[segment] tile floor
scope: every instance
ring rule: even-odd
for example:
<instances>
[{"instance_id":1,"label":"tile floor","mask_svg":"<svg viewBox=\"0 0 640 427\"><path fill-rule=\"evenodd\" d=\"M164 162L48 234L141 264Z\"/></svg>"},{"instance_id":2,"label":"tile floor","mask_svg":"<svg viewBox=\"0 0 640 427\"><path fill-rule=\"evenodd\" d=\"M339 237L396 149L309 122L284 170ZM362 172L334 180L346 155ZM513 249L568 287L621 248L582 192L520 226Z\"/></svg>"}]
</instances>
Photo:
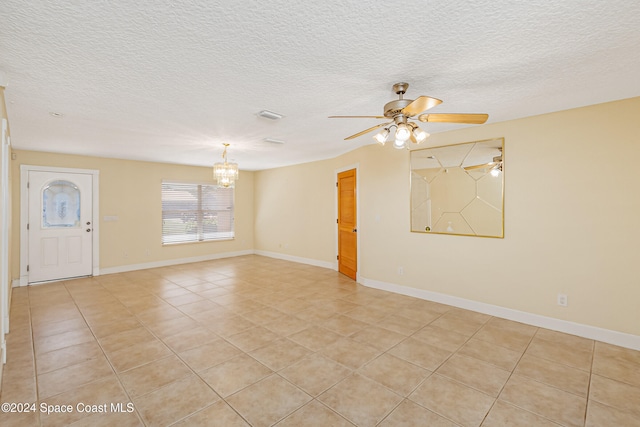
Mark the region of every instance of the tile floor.
<instances>
[{"instance_id":1,"label":"tile floor","mask_svg":"<svg viewBox=\"0 0 640 427\"><path fill-rule=\"evenodd\" d=\"M363 426L640 426L640 352L430 302L363 287L330 270L257 256L242 257L96 277L14 289L8 350L0 401L36 404L36 412L0 413L1 426L140 426Z\"/></svg>"}]
</instances>

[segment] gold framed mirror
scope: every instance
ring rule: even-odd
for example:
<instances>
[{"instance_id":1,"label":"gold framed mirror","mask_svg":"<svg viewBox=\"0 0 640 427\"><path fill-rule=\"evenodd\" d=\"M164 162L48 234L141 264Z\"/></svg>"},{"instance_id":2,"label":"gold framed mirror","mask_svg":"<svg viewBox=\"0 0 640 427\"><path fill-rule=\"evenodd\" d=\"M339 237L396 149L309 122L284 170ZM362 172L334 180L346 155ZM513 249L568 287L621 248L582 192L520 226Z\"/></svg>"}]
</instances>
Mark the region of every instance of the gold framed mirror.
<instances>
[{"instance_id":1,"label":"gold framed mirror","mask_svg":"<svg viewBox=\"0 0 640 427\"><path fill-rule=\"evenodd\" d=\"M502 238L504 237L504 138L495 138L488 140L477 141L445 146L414 150L410 152L411 186L411 231L416 232Z\"/></svg>"}]
</instances>

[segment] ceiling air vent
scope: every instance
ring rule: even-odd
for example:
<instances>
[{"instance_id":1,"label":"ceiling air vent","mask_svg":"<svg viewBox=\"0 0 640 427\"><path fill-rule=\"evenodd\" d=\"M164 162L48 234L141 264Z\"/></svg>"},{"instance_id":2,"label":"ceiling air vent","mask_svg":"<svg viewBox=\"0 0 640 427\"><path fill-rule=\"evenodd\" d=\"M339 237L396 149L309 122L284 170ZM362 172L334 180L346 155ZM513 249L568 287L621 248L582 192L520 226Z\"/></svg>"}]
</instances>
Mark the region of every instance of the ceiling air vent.
<instances>
[{"instance_id":1,"label":"ceiling air vent","mask_svg":"<svg viewBox=\"0 0 640 427\"><path fill-rule=\"evenodd\" d=\"M278 120L284 117L283 115L267 110L263 110L258 113L258 116L273 120Z\"/></svg>"}]
</instances>

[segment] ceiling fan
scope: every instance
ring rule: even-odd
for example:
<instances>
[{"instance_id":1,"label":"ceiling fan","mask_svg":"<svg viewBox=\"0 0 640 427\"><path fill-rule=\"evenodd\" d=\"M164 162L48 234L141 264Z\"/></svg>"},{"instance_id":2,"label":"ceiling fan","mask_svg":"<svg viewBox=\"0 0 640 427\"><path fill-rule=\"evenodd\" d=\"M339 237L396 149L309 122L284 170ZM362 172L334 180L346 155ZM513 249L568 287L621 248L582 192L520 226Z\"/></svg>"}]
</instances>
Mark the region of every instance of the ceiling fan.
<instances>
[{"instance_id":1,"label":"ceiling fan","mask_svg":"<svg viewBox=\"0 0 640 427\"><path fill-rule=\"evenodd\" d=\"M498 156L494 156L491 162L475 165L463 166L464 171L484 170L488 170L491 175L495 177L499 176L499 174L503 169L502 157L502 153Z\"/></svg>"},{"instance_id":2,"label":"ceiling fan","mask_svg":"<svg viewBox=\"0 0 640 427\"><path fill-rule=\"evenodd\" d=\"M332 116L328 118L361 118L392 119L389 122L377 125L345 138L345 140L350 140L382 127L383 129L374 136L375 141L383 145L388 140L391 128L396 127L394 147L401 149L405 147L408 140L414 143L422 143L429 135L416 124L408 120L418 115L417 119L421 122L484 124L488 118L488 114L469 114L451 113L419 114L421 113L442 103L439 99L427 96L421 96L414 100L402 98L408 89L409 83L400 82L393 85L393 90L400 99L391 101L385 104L383 116Z\"/></svg>"}]
</instances>

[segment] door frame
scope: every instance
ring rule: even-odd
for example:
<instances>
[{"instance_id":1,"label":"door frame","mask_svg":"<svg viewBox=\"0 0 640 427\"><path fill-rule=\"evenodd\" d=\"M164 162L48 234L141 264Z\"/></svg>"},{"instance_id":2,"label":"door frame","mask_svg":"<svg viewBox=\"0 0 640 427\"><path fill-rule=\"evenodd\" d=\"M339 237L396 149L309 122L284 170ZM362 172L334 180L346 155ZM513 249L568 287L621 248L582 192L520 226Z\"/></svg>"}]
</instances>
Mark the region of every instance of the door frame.
<instances>
[{"instance_id":1,"label":"door frame","mask_svg":"<svg viewBox=\"0 0 640 427\"><path fill-rule=\"evenodd\" d=\"M27 228L28 218L28 190L27 186L29 171L35 171L61 173L69 173L88 174L92 175L92 231L92 276L97 276L100 274L99 267L99 170L66 168L58 167L27 165L20 165L20 275L19 286L27 286L29 283L29 274L27 270L29 249L28 244L28 232Z\"/></svg>"},{"instance_id":2,"label":"door frame","mask_svg":"<svg viewBox=\"0 0 640 427\"><path fill-rule=\"evenodd\" d=\"M360 184L359 169L359 163L356 163L339 168L334 170L334 177L336 185L338 181L338 174L350 170L355 170L356 180L356 226L358 230L356 237L357 253L356 251L357 260L356 283L360 283L360 262L361 256L360 233L360 201L359 197L360 193L359 188ZM338 198L339 196L337 184L334 188L334 216L337 220L339 214L338 209ZM335 238L335 253L339 254L338 242L339 230L339 226L336 221L334 234ZM339 271L339 261L336 259L334 266L334 270Z\"/></svg>"},{"instance_id":3,"label":"door frame","mask_svg":"<svg viewBox=\"0 0 640 427\"><path fill-rule=\"evenodd\" d=\"M9 237L11 225L11 177L9 169L10 165L11 145L8 125L8 121L5 117L1 119L0 152L0 230L2 235L0 237L0 290L0 375L3 371L3 366L6 362L7 354L7 346L5 335L9 333L11 291L9 287L11 278L9 272L9 264L10 242Z\"/></svg>"}]
</instances>

